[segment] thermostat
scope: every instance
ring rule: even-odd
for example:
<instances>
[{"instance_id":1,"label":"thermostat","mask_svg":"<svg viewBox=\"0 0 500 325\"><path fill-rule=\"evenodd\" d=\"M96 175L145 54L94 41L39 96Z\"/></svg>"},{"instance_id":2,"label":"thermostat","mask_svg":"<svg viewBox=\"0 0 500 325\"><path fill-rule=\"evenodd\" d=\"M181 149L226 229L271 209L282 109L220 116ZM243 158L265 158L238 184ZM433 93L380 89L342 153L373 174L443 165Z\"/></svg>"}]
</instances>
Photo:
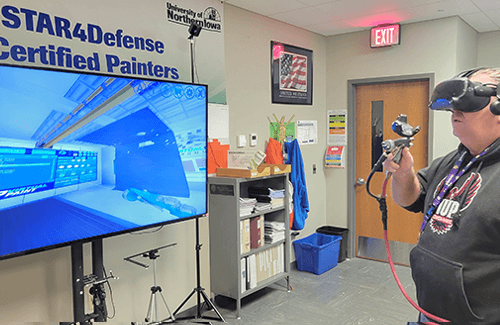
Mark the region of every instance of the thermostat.
<instances>
[{"instance_id":1,"label":"thermostat","mask_svg":"<svg viewBox=\"0 0 500 325\"><path fill-rule=\"evenodd\" d=\"M251 135L250 133L250 146L256 146L257 144L257 138L258 140L257 134L252 133Z\"/></svg>"}]
</instances>

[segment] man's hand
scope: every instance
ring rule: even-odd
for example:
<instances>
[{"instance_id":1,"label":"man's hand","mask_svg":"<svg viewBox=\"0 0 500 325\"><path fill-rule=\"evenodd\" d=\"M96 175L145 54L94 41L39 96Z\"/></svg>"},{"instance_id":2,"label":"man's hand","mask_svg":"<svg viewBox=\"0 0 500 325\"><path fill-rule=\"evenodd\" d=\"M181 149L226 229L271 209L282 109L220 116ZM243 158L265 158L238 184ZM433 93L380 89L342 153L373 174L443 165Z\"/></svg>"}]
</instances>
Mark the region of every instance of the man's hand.
<instances>
[{"instance_id":1,"label":"man's hand","mask_svg":"<svg viewBox=\"0 0 500 325\"><path fill-rule=\"evenodd\" d=\"M393 153L389 154L383 165L387 171L392 173L392 194L395 202L404 207L409 206L416 201L420 193L420 183L417 178L413 168L413 158L408 148L406 147L402 150L402 154L399 163L392 161L393 157Z\"/></svg>"}]
</instances>

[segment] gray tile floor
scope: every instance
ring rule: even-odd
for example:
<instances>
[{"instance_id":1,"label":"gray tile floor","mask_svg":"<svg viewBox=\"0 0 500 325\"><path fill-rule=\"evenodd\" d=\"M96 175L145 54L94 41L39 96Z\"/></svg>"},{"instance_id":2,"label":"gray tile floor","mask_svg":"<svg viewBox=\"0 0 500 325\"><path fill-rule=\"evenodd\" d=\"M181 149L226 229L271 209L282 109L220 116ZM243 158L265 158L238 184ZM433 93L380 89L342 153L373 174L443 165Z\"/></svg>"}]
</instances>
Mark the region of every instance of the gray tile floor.
<instances>
[{"instance_id":1,"label":"gray tile floor","mask_svg":"<svg viewBox=\"0 0 500 325\"><path fill-rule=\"evenodd\" d=\"M399 290L390 270L389 264L360 258L354 258L345 260L332 269L320 275L292 269L290 279L293 288L292 292L287 292L285 279L242 300L241 318L236 320L236 305L234 300L220 296L216 297L216 305L228 324L242 325L257 324L263 325L298 324L331 325L340 324L344 325L353 324L405 324L410 321L416 321L418 313L406 300ZM413 300L415 298L415 289L408 266L396 266L397 273L405 289ZM209 317L216 314L212 311L205 311L202 316ZM213 320L212 324L224 324Z\"/></svg>"}]
</instances>

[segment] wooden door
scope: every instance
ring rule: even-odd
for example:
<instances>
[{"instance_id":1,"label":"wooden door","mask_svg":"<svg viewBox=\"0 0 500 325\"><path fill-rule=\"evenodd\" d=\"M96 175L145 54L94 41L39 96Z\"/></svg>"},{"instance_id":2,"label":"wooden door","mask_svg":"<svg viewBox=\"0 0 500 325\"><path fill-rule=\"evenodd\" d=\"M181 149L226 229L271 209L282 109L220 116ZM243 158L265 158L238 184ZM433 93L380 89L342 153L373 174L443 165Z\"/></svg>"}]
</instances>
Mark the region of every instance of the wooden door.
<instances>
[{"instance_id":1,"label":"wooden door","mask_svg":"<svg viewBox=\"0 0 500 325\"><path fill-rule=\"evenodd\" d=\"M417 134L410 150L414 158L414 165L415 171L427 165L428 131L428 117L429 81L411 81L368 85L361 85L356 87L356 179L362 178L366 180L376 160L382 152L380 145L381 140L401 138L390 127L400 113L407 115L409 124L414 127L420 125L421 131ZM367 194L365 185L356 187L356 248L357 256L383 260L388 260L383 246L383 227L378 202ZM391 245L401 243L411 248L417 241L419 229L424 215L409 212L399 206L392 200L390 181L387 191L388 219L388 235ZM382 171L377 171L370 181L370 189L373 194L381 194L381 186L386 174ZM402 261L394 260L400 264L407 264L407 255Z\"/></svg>"}]
</instances>

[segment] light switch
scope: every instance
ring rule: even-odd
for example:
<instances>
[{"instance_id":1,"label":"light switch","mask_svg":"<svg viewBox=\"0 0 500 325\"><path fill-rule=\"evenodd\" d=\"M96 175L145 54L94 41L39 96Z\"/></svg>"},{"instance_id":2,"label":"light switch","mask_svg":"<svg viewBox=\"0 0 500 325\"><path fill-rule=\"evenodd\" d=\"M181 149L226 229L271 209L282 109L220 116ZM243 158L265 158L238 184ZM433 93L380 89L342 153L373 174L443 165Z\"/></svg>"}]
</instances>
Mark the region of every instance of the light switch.
<instances>
[{"instance_id":1,"label":"light switch","mask_svg":"<svg viewBox=\"0 0 500 325\"><path fill-rule=\"evenodd\" d=\"M246 136L244 135L239 135L237 138L237 147L242 148L240 147L245 147L247 143L246 138Z\"/></svg>"}]
</instances>

